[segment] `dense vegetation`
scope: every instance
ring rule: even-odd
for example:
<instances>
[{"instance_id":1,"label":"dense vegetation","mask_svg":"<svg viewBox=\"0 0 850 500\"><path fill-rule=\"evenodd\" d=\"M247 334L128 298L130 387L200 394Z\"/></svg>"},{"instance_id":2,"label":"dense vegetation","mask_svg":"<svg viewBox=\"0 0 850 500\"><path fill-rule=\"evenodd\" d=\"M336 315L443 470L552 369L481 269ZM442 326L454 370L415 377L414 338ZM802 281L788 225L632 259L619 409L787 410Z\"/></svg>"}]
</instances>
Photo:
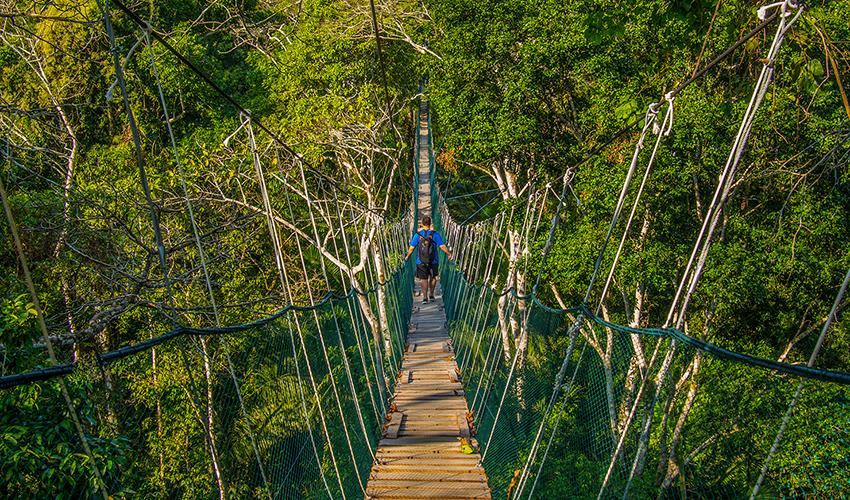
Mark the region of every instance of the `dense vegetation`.
<instances>
[{"instance_id":1,"label":"dense vegetation","mask_svg":"<svg viewBox=\"0 0 850 500\"><path fill-rule=\"evenodd\" d=\"M538 273L543 277L538 297L549 305L582 303L649 104L660 101L667 114L663 96L759 23L751 2L529 2L499 1L434 3L432 13L441 35L433 46L443 59L430 73L442 184L458 221L512 213L503 256L510 266L504 285L528 293ZM764 100L727 200L699 284L684 316L678 308L668 317L677 287L774 34L770 29L749 41L675 97L671 134L663 139L607 294L601 291L656 135L649 133L626 207L587 305L605 318L631 327L678 326L691 335L740 352L805 365L847 270L849 226L847 63L848 14L834 3L811 4L787 37L776 62L775 80ZM662 389L652 428L648 465L639 460L633 496L649 495L658 484L676 488L677 495L742 495L754 483L795 387L757 372L689 354L674 362L676 384ZM634 378L653 351L653 338L629 340L625 334L587 326L579 334L587 349L569 419L555 442L541 496L571 491L580 496L596 496L613 448L609 440L625 433L623 408L635 394ZM847 391L827 385L808 385L783 450L775 460L777 485L785 495L846 492L846 453L821 436L847 435ZM523 388L529 398L535 380L549 380L555 370L550 352L566 352L566 346L551 343L548 312L533 310L543 325L522 326L522 315L509 328L519 350L527 342ZM848 319L839 315L815 361L816 367L844 371L850 369ZM532 226L532 238L523 237L525 206L550 220L564 181L568 183L560 223L544 269L539 268L549 225ZM608 139L632 121L638 122L631 132L607 144ZM508 480L523 461L504 466ZM515 422L517 437L530 432ZM563 334L571 321L559 320Z\"/></svg>"},{"instance_id":2,"label":"dense vegetation","mask_svg":"<svg viewBox=\"0 0 850 500\"><path fill-rule=\"evenodd\" d=\"M148 45L141 29L111 4L115 41L104 30L101 2L72 0L38 3L10 0L0 10L0 122L3 156L0 172L46 322L42 332L8 223L0 224L0 376L51 366L43 334L47 332L58 362L80 364L62 387L56 380L0 391L0 496L92 496L99 480L78 436L82 430L112 494L163 497L266 496L246 444L227 441L245 430L219 407L237 397L227 386L229 351L204 339L192 340L192 360L203 364L192 381L177 347L152 350L105 371L92 362L95 355L162 334L177 324L203 327L244 323L272 313L286 304L315 302L328 290L369 289L398 262L384 262L372 231L400 218L408 207L415 99L422 75L427 75L437 143L442 143L437 179L447 196L486 192L449 202L459 222L538 205L544 222L528 244L511 232L505 259L530 252L528 272L513 271L500 285L528 291L528 279L541 272L540 298L548 304L580 304L638 134L625 134L584 163L583 157L626 124L642 118L647 107L758 23L750 2L450 0L375 2L381 41L378 58L369 2L134 2L127 5L279 138L274 138L253 123L254 149L240 112L156 40ZM684 328L692 335L744 353L805 364L850 259L849 105L850 10L834 2L810 5L789 34L776 65L776 79L761 110ZM609 319L634 326L661 326L772 36L758 35L676 98L673 131L662 145L612 290L602 299ZM294 385L258 362L276 347L261 334L228 343L251 380L267 380L266 389L250 395L251 421L263 421L265 408L297 414ZM814 366L850 372L850 319L839 315ZM555 473L543 494L562 491L564 482L596 480L597 469L556 442ZM574 174L546 269L537 269L556 199L568 169ZM384 298L358 302L375 345L389 342ZM277 430L268 454L290 449L304 433L298 424ZM269 238L263 189L282 232L279 245ZM134 143L138 137L153 200L145 200ZM699 374L701 386L723 387L726 373L706 368ZM237 475L216 480L217 459L210 456L216 440L226 452L220 461ZM151 218L151 202L161 224L166 280ZM349 262L336 264L341 238L354 242ZM841 401L827 393L831 403L810 413L827 420ZM188 396L196 382L208 400L200 406ZM139 133L129 126L126 105L133 110ZM254 159L263 167L265 188L256 176ZM276 254L292 274L281 278ZM551 367L546 363L529 353L529 365ZM740 387L726 383L727 397Z\"/></svg>"},{"instance_id":3,"label":"dense vegetation","mask_svg":"<svg viewBox=\"0 0 850 500\"><path fill-rule=\"evenodd\" d=\"M748 2L720 2L714 17L715 3L642 2L638 5L597 2L545 2L531 7L524 2L493 1L435 4L433 14L445 36L436 47L445 60L433 70L431 90L446 169L467 169L477 175L453 175L447 180L450 194L496 187L491 176L518 177L517 192L529 182L533 191L549 183L559 193L563 173L634 118L641 118L649 105L696 71L699 64L718 54L759 22ZM799 360L811 349L811 334L822 323L846 268L848 239L847 128L850 115L837 82L847 85L846 49L838 41L848 37L848 15L835 4L810 6L785 43L777 63L777 75L752 134L736 185L724 211L722 243L713 250L696 308L689 318L691 331L743 351L785 359L796 347ZM673 131L659 152L659 159L646 190L652 195L637 214L633 247L642 249L619 265L617 296L643 294L642 325L661 325L675 284L734 138L772 34L756 37L676 98ZM570 304L581 302L598 246L614 208L637 135L637 129L577 168L553 257L544 273ZM820 366L847 370L850 337L839 327L829 337L829 354L820 359ZM486 214L502 209L514 196L507 190L478 196L481 202L505 198L482 210ZM611 309L621 309L622 299L609 297ZM469 213L477 208L470 200L460 200ZM712 327L701 319L711 309ZM621 319L631 318L634 312L627 309Z\"/></svg>"}]
</instances>

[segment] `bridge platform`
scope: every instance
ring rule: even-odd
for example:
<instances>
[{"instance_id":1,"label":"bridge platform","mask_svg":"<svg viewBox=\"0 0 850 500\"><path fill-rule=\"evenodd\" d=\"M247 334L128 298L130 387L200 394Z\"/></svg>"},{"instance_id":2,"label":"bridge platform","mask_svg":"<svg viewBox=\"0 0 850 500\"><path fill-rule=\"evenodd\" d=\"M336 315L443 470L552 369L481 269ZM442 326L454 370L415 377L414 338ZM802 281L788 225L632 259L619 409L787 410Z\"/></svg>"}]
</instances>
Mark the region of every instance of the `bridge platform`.
<instances>
[{"instance_id":1,"label":"bridge platform","mask_svg":"<svg viewBox=\"0 0 850 500\"><path fill-rule=\"evenodd\" d=\"M415 298L405 351L383 438L379 443L366 491L366 498L393 499L411 499L432 498L451 499L492 498L473 434L463 387L458 377L458 369L448 332L441 292L438 284L436 300L422 305L421 296ZM430 131L428 125L428 103L423 101L420 108L420 155L418 159L419 177L419 214L423 215L431 213L429 162Z\"/></svg>"},{"instance_id":2,"label":"bridge platform","mask_svg":"<svg viewBox=\"0 0 850 500\"><path fill-rule=\"evenodd\" d=\"M467 417L468 409L447 331L442 299L438 297L435 302L415 304L400 377L391 407L392 413L377 451L367 487L367 498L439 498L452 499L491 498L485 473L479 462L481 457L475 449Z\"/></svg>"}]
</instances>

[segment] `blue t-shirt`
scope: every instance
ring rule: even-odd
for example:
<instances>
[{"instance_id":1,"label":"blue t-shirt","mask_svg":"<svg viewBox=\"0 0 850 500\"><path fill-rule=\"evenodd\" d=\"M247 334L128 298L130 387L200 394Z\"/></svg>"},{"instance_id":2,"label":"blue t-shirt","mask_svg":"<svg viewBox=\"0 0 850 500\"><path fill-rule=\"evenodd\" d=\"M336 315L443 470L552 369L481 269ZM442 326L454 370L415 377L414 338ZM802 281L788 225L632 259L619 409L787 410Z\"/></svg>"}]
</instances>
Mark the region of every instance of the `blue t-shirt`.
<instances>
[{"instance_id":1,"label":"blue t-shirt","mask_svg":"<svg viewBox=\"0 0 850 500\"><path fill-rule=\"evenodd\" d=\"M433 241L437 248L445 244L440 234L434 230L428 230L422 229L413 235L410 246L416 248L422 236L426 236L431 235ZM418 265L422 264L417 250L416 255L416 264ZM436 264L438 260L437 252L435 252L434 259L430 264Z\"/></svg>"}]
</instances>

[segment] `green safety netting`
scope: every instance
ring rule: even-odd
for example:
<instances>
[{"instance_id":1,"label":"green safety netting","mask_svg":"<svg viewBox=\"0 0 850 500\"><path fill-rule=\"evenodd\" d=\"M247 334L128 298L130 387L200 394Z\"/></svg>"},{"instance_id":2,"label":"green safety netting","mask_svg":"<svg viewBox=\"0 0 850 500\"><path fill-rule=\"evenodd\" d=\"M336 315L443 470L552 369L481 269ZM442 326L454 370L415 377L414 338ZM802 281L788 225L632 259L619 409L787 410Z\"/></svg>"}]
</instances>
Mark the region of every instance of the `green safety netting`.
<instances>
[{"instance_id":1,"label":"green safety netting","mask_svg":"<svg viewBox=\"0 0 850 500\"><path fill-rule=\"evenodd\" d=\"M513 289L502 292L487 276L486 265L495 259L490 240L470 237L461 266L443 265L442 283L446 312L469 406L474 415L478 445L494 496L514 498L724 497L737 498L750 495L799 386L803 388L769 466L757 497L840 497L850 486L850 374L826 372L797 365L788 365L734 353L690 337L674 329L636 329L604 321L583 306L568 310L548 308L533 297L518 296ZM436 215L440 229L457 236L458 228L443 207ZM546 412L561 368L563 377L551 411ZM528 336L523 356L516 353L524 333Z\"/></svg>"},{"instance_id":2,"label":"green safety netting","mask_svg":"<svg viewBox=\"0 0 850 500\"><path fill-rule=\"evenodd\" d=\"M157 481L158 470L168 471L168 477L178 477L186 463L211 463L205 427L209 423L218 457L219 474L230 496L263 498L362 497L384 420L388 395L393 391L411 308L412 269L405 263L384 283L392 348L384 364L386 377L377 377L376 346L357 299L364 298L377 311L377 287L364 293L354 290L344 296L330 295L314 306L290 308L254 324L218 329L189 329L168 333L165 340L141 353L109 361L108 355L100 365L93 360L81 361L65 380L72 398L88 405L79 409L86 434L108 491L114 496L139 491L161 491L163 496L216 497L218 488L210 476L187 477L175 484L133 484L129 478ZM3 398L38 398L46 411L58 401L58 381L50 380L5 390ZM47 412L41 418L60 427L56 439L64 439L71 451L79 447L62 410L54 414ZM6 439L15 437L17 415L8 412L1 418ZM180 449L162 449L158 436L182 436L186 445ZM96 484L81 484L78 494L87 495L94 493Z\"/></svg>"},{"instance_id":3,"label":"green safety netting","mask_svg":"<svg viewBox=\"0 0 850 500\"><path fill-rule=\"evenodd\" d=\"M461 262L441 264L445 309L469 408L474 417L476 440L494 497L521 498L738 498L751 496L758 482L757 498L843 497L850 489L850 374L776 362L726 350L673 329L633 328L603 320L583 305L564 310L548 307L532 297L499 288L508 262L498 249L502 216L466 226L453 221L436 183L434 156L432 152L430 172L435 225L457 248Z\"/></svg>"}]
</instances>

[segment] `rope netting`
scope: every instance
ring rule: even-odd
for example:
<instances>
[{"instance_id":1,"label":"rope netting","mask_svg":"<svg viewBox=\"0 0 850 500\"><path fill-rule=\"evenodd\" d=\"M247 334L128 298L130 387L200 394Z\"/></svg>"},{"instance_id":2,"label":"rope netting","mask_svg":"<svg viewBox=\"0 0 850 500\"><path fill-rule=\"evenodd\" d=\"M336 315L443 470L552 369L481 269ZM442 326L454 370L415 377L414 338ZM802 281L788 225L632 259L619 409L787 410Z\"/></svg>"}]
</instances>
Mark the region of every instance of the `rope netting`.
<instances>
[{"instance_id":1,"label":"rope netting","mask_svg":"<svg viewBox=\"0 0 850 500\"><path fill-rule=\"evenodd\" d=\"M519 296L514 289L500 290L506 264L493 248L500 243L490 228L498 225L498 218L460 227L443 208L439 221L449 241L467 242L456 249L461 265L446 264L442 279L446 311L470 410L475 415L476 431L493 494L525 497L656 496L659 485L672 496L741 497L751 491L799 383L806 383L760 493L764 497L839 494L846 489L850 430L850 374L820 371L737 354L693 338L675 329L633 328L605 321L584 306L564 310L548 307L531 296ZM668 353L675 341L678 345L666 366L667 375L659 382L662 365L649 363L649 352ZM643 380L654 388L637 398ZM559 385L552 408L547 411L555 384ZM624 424L633 408L632 426ZM519 348L523 359L517 362Z\"/></svg>"}]
</instances>

